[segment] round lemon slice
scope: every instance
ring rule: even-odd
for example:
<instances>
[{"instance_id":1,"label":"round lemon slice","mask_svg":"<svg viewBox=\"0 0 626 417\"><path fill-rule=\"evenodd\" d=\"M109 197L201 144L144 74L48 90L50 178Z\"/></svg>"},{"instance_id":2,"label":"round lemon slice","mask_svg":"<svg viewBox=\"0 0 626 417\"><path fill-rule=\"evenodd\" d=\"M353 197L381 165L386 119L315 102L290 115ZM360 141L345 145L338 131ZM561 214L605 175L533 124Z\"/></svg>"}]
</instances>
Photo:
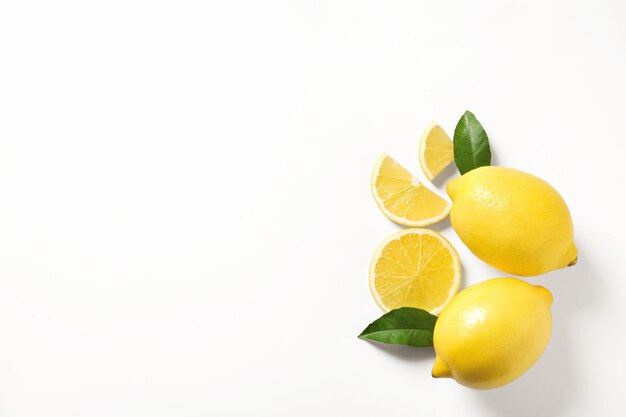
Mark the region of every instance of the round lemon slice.
<instances>
[{"instance_id":1,"label":"round lemon slice","mask_svg":"<svg viewBox=\"0 0 626 417\"><path fill-rule=\"evenodd\" d=\"M383 241L374 253L369 272L369 287L376 302L384 312L403 307L419 308L436 315L442 310L459 290L461 278L460 263L457 252L447 239L437 232L426 229L405 229L390 236Z\"/></svg>"},{"instance_id":2,"label":"round lemon slice","mask_svg":"<svg viewBox=\"0 0 626 417\"><path fill-rule=\"evenodd\" d=\"M454 159L453 143L442 127L433 122L427 126L420 140L419 157L419 161L423 171L430 182L447 167Z\"/></svg>"},{"instance_id":3,"label":"round lemon slice","mask_svg":"<svg viewBox=\"0 0 626 417\"><path fill-rule=\"evenodd\" d=\"M371 190L378 207L390 220L403 225L414 227L426 226L438 222L448 215L452 204L427 188L408 171L384 152L377 161L371 179Z\"/></svg>"}]
</instances>

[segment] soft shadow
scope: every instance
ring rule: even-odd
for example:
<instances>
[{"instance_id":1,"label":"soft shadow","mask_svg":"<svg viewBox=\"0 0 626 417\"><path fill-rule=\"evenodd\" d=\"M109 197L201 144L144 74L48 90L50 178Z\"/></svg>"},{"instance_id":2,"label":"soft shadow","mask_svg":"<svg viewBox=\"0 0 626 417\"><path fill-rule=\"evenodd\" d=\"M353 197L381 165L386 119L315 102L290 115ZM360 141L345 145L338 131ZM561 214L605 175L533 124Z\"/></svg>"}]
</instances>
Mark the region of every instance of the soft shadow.
<instances>
[{"instance_id":1,"label":"soft shadow","mask_svg":"<svg viewBox=\"0 0 626 417\"><path fill-rule=\"evenodd\" d=\"M447 217L440 221L434 224L425 227L439 232L440 232L450 227L451 225L449 216L447 216Z\"/></svg>"},{"instance_id":2,"label":"soft shadow","mask_svg":"<svg viewBox=\"0 0 626 417\"><path fill-rule=\"evenodd\" d=\"M575 327L576 316L595 302L598 288L594 287L598 281L593 279L593 266L585 257L585 251L579 250L579 261L577 265L537 277L525 279L530 283L544 286L552 292L554 299L552 308L553 318L553 333L547 350L537 363L524 375L509 385L490 391L476 391L477 398L494 411L493 415L512 417L553 417L564 411L564 406L571 404L578 395L582 395L578 377L572 373L572 357L570 347L575 343L576 331Z\"/></svg>"},{"instance_id":3,"label":"soft shadow","mask_svg":"<svg viewBox=\"0 0 626 417\"><path fill-rule=\"evenodd\" d=\"M489 408L493 409L495 416L519 417L551 417L559 415L563 407L575 394L576 390L575 381L571 372L571 357L568 345L570 341L564 326L554 327L551 344L548 350L534 367L516 381L504 387L489 391L478 392L478 396ZM559 325L558 320L555 325Z\"/></svg>"},{"instance_id":4,"label":"soft shadow","mask_svg":"<svg viewBox=\"0 0 626 417\"><path fill-rule=\"evenodd\" d=\"M497 155L497 153L495 153L493 148L491 148L491 160L490 165L493 166L498 166L499 159Z\"/></svg>"},{"instance_id":5,"label":"soft shadow","mask_svg":"<svg viewBox=\"0 0 626 417\"><path fill-rule=\"evenodd\" d=\"M458 174L458 171L456 165L453 161L439 174L431 181L433 185L440 189L445 186L446 183L456 174Z\"/></svg>"},{"instance_id":6,"label":"soft shadow","mask_svg":"<svg viewBox=\"0 0 626 417\"><path fill-rule=\"evenodd\" d=\"M415 347L404 345L381 344L383 343L370 342L372 345L390 355L395 357L400 360L408 362L425 361L433 361L435 357L434 349L431 347Z\"/></svg>"},{"instance_id":7,"label":"soft shadow","mask_svg":"<svg viewBox=\"0 0 626 417\"><path fill-rule=\"evenodd\" d=\"M450 227L451 225L449 215L447 217L440 221L434 224L426 226L422 226L422 228L426 228L440 232ZM385 218L388 222L395 227L394 233L406 229L411 227L401 225L397 223L386 217Z\"/></svg>"}]
</instances>

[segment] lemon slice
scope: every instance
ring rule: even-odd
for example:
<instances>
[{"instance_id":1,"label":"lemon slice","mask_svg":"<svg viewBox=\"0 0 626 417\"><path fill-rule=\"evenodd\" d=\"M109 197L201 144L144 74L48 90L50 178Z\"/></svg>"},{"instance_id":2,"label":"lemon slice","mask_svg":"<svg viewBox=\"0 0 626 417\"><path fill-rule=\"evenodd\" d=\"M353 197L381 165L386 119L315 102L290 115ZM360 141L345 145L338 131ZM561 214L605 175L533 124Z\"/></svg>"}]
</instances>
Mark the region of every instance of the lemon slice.
<instances>
[{"instance_id":1,"label":"lemon slice","mask_svg":"<svg viewBox=\"0 0 626 417\"><path fill-rule=\"evenodd\" d=\"M375 252L370 266L369 279L370 290L377 304L386 312L401 307L411 307L420 308L434 314L438 314L459 290L461 277L459 256L456 251L446 238L434 231L426 229L405 229L390 236L383 241Z\"/></svg>"},{"instance_id":2,"label":"lemon slice","mask_svg":"<svg viewBox=\"0 0 626 417\"><path fill-rule=\"evenodd\" d=\"M433 121L425 130L420 140L419 157L419 161L423 171L430 182L447 167L454 159L453 143L445 131Z\"/></svg>"},{"instance_id":3,"label":"lemon slice","mask_svg":"<svg viewBox=\"0 0 626 417\"><path fill-rule=\"evenodd\" d=\"M413 227L426 226L440 221L449 214L451 204L446 200L424 186L404 168L384 152L377 161L371 179L371 188L375 201L383 213L391 220L400 224Z\"/></svg>"}]
</instances>

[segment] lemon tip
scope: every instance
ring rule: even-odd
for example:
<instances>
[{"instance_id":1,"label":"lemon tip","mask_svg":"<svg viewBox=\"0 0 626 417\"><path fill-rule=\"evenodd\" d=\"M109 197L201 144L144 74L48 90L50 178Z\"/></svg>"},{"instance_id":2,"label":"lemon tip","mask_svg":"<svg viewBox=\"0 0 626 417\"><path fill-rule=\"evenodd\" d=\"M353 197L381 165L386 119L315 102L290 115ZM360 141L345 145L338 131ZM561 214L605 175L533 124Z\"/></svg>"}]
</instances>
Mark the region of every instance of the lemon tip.
<instances>
[{"instance_id":1,"label":"lemon tip","mask_svg":"<svg viewBox=\"0 0 626 417\"><path fill-rule=\"evenodd\" d=\"M433 378L448 378L452 376L451 370L445 362L438 356L436 355L435 360L431 374Z\"/></svg>"},{"instance_id":2,"label":"lemon tip","mask_svg":"<svg viewBox=\"0 0 626 417\"><path fill-rule=\"evenodd\" d=\"M544 287L540 286L534 286L548 304L549 305L551 305L553 301L553 297L550 291Z\"/></svg>"},{"instance_id":3,"label":"lemon tip","mask_svg":"<svg viewBox=\"0 0 626 417\"><path fill-rule=\"evenodd\" d=\"M461 178L455 178L447 183L446 186L446 191L450 198L454 201L455 198L457 194L459 187L459 183Z\"/></svg>"}]
</instances>

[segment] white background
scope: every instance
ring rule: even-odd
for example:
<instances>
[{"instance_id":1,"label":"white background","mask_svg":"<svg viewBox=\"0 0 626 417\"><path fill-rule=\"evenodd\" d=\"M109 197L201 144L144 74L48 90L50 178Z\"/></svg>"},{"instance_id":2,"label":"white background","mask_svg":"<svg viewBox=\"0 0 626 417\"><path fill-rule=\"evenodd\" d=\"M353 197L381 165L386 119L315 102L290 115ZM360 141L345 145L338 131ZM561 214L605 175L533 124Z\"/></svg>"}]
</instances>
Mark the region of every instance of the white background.
<instances>
[{"instance_id":1,"label":"white background","mask_svg":"<svg viewBox=\"0 0 626 417\"><path fill-rule=\"evenodd\" d=\"M0 416L363 416L561 416L618 415L623 401L626 341L623 330L626 311L624 119L626 114L626 4L622 1L272 1L19 1L0 2ZM496 164L522 169L543 177L563 194L573 214L580 257L577 266L527 280L547 286L554 294L554 331L549 347L537 365L512 385L488 392L472 391L449 380L431 379L432 350L381 346L356 339L357 334L380 314L369 293L366 270L377 243L400 228L383 217L370 197L369 176L378 153L386 151L423 179L417 159L419 133L433 119L450 133L465 109L474 111L489 134ZM502 274L473 257L446 222L435 226L454 243L462 258L464 286ZM453 171L435 184L441 190Z\"/></svg>"}]
</instances>

